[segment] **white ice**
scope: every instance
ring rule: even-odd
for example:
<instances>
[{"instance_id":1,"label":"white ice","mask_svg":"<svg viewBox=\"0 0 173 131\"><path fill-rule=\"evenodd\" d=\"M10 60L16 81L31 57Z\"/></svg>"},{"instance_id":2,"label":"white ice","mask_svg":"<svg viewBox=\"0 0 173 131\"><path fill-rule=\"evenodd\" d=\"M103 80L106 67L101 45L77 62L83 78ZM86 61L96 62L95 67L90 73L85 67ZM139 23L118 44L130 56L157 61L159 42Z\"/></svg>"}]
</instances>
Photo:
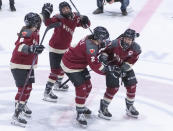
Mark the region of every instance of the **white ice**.
<instances>
[{"instance_id":1,"label":"white ice","mask_svg":"<svg viewBox=\"0 0 173 131\"><path fill-rule=\"evenodd\" d=\"M122 87L114 98L109 108L110 112L114 115L111 121L104 120L97 117L100 99L103 97L105 89L105 78L92 72L91 73L93 89L86 103L87 105L93 112L92 118L88 120L88 126L85 130L78 126L75 120L76 115L74 98L75 96L73 85L69 82L70 88L68 92L56 92L59 98L57 103L50 103L42 101L44 88L49 72L48 48L48 43L53 31L49 31L43 43L46 47L44 53L39 56L39 64L36 70L36 82L34 85L28 105L33 110L32 118L28 119L28 124L26 128L17 127L10 124L11 118L14 111L14 98L17 90L9 68L9 63L14 46L14 43L17 39L17 34L24 24L23 20L26 13L31 12L40 13L44 3L51 2L54 6L53 15L59 11L58 4L63 0L15 0L17 12L9 12L9 0L3 0L2 10L0 12L0 131L6 130L9 131L21 131L25 130L34 131L70 131L68 130L75 131L83 130L94 131L126 131L130 130L137 131L172 131L173 111L172 93L173 91L173 56L172 49L173 19L172 0L131 0L128 8L129 14L128 16L121 16L120 8L120 3L115 3L111 5L105 5L105 13L100 15L93 15L92 13L96 8L96 0L72 0L80 12L80 13L89 17L91 21L91 29L99 25L105 26L109 30L111 41L117 37L127 29L139 14L148 1L156 1L161 3L140 31L140 37L135 39L137 43L139 43L143 51L138 62L134 66L139 82L136 96L135 107L139 110L140 114L139 119L134 119L130 118L125 115L125 104L124 100L125 94L125 89ZM74 34L72 44L74 46L82 38L91 32L89 30L85 30L81 28L77 28ZM144 17L152 12L149 5L149 10L144 10ZM42 24L40 35L42 36L46 27Z\"/></svg>"}]
</instances>

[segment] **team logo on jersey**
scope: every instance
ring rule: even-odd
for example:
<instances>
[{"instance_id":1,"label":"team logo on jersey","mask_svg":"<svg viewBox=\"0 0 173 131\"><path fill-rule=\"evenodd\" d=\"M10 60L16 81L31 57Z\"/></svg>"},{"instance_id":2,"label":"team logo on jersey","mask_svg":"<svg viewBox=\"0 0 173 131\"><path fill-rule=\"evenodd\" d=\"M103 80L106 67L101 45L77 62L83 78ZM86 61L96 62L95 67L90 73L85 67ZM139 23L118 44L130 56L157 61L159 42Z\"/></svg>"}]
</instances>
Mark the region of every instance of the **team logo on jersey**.
<instances>
[{"instance_id":1,"label":"team logo on jersey","mask_svg":"<svg viewBox=\"0 0 173 131\"><path fill-rule=\"evenodd\" d=\"M129 51L128 54L130 57L133 53L133 51Z\"/></svg>"},{"instance_id":2,"label":"team logo on jersey","mask_svg":"<svg viewBox=\"0 0 173 131\"><path fill-rule=\"evenodd\" d=\"M22 36L26 36L27 34L27 32L22 32Z\"/></svg>"},{"instance_id":3,"label":"team logo on jersey","mask_svg":"<svg viewBox=\"0 0 173 131\"><path fill-rule=\"evenodd\" d=\"M89 50L92 55L95 51L95 49L91 49Z\"/></svg>"}]
</instances>

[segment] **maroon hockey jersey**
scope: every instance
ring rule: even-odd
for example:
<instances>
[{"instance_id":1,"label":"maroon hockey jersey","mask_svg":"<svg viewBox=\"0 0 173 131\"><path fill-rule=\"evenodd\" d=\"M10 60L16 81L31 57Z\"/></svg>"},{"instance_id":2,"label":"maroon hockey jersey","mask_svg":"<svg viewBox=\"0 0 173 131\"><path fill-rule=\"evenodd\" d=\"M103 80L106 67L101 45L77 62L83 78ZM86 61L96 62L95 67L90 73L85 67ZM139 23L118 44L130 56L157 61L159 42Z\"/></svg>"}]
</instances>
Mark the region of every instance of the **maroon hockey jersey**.
<instances>
[{"instance_id":1,"label":"maroon hockey jersey","mask_svg":"<svg viewBox=\"0 0 173 131\"><path fill-rule=\"evenodd\" d=\"M89 65L91 69L95 71L95 72L100 74L104 74L104 70L105 70L103 65L99 62L97 57L99 50L98 45L94 44L92 40L91 40L86 37L79 42L76 47L70 47L68 51L64 54L61 62L61 66L64 71L68 73L77 72L79 72L83 70Z\"/></svg>"},{"instance_id":2,"label":"maroon hockey jersey","mask_svg":"<svg viewBox=\"0 0 173 131\"><path fill-rule=\"evenodd\" d=\"M10 63L10 65L12 69L16 68L21 69L30 69L31 66L34 58L34 54L32 54L28 53L28 46L35 44L39 44L39 35L38 31L33 32L29 29L24 29L20 34L16 42L15 43L15 49L13 50L12 57ZM36 66L37 62L36 60L36 62L34 66Z\"/></svg>"},{"instance_id":3,"label":"maroon hockey jersey","mask_svg":"<svg viewBox=\"0 0 173 131\"><path fill-rule=\"evenodd\" d=\"M50 50L50 52L52 52L60 54L66 53L65 52L70 46L70 44L72 40L73 33L76 27L82 26L80 22L80 15L77 13L73 13L73 17L72 19L68 19L64 17L63 16L58 14L54 16L51 18L45 20L45 25L47 26L53 23L57 22L61 22L61 26L60 27L56 27L54 30L54 32L49 42ZM90 27L90 22L89 25ZM85 28L84 26L83 28Z\"/></svg>"},{"instance_id":4,"label":"maroon hockey jersey","mask_svg":"<svg viewBox=\"0 0 173 131\"><path fill-rule=\"evenodd\" d=\"M104 52L107 53L109 57L108 58L108 62L109 60L110 64L113 64L121 66L124 62L125 63L131 66L137 61L139 56L141 52L141 49L139 45L135 42L133 42L128 50L123 50L123 48L121 46L121 39L115 39L114 41L113 39L111 46L110 46L102 52Z\"/></svg>"}]
</instances>

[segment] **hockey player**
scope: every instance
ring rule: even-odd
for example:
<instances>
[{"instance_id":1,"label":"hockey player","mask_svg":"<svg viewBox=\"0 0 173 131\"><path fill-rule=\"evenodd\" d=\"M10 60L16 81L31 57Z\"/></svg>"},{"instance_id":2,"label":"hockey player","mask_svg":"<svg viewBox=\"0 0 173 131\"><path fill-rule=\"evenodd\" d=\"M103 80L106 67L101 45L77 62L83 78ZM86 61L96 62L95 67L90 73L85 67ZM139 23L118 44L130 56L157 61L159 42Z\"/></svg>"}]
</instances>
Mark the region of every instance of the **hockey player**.
<instances>
[{"instance_id":1,"label":"hockey player","mask_svg":"<svg viewBox=\"0 0 173 131\"><path fill-rule=\"evenodd\" d=\"M126 9L129 4L129 0L106 0L107 2L107 3L111 4L115 2L120 2L121 3L121 7L120 7L122 14L122 15L126 16L128 14ZM104 9L104 4L105 0L97 0L97 6L98 8L92 13L94 14L98 14L103 13Z\"/></svg>"},{"instance_id":2,"label":"hockey player","mask_svg":"<svg viewBox=\"0 0 173 131\"><path fill-rule=\"evenodd\" d=\"M16 9L14 5L15 4L14 0L9 0L10 10L12 11L16 11ZM1 11L2 1L2 0L0 0L0 9Z\"/></svg>"},{"instance_id":3,"label":"hockey player","mask_svg":"<svg viewBox=\"0 0 173 131\"><path fill-rule=\"evenodd\" d=\"M87 125L87 122L85 116L86 115L90 115L91 111L85 106L85 102L92 88L92 85L90 79L90 74L87 68L88 64L91 68L91 69L100 74L104 74L106 70L106 69L103 64L99 62L97 56L101 47L105 44L104 40L108 39L109 35L108 31L103 27L99 26L94 29L94 33L81 40L75 48L70 47L69 49L64 55L61 62L61 66L69 78L72 83L74 84L75 88L76 95L75 99L76 105L77 116L76 120L84 127L88 126Z\"/></svg>"},{"instance_id":4,"label":"hockey player","mask_svg":"<svg viewBox=\"0 0 173 131\"><path fill-rule=\"evenodd\" d=\"M33 84L35 80L34 77L34 70L32 70L32 72L27 84L26 85L24 89L24 87L25 81L29 72L30 69L35 55L41 54L44 48L44 46L43 45L39 45L39 31L41 24L41 20L40 16L36 13L31 12L27 14L26 15L24 19L25 25L18 34L18 38L16 42L15 43L15 48L12 54L12 57L10 63L11 71L13 75L18 91L15 97L15 112L12 118L12 124L13 124L25 127L26 123L28 122L24 119L22 113L26 116L30 117L32 112L27 106L27 102L29 98L32 88L32 82ZM36 64L34 66L35 68L37 64L36 60Z\"/></svg>"},{"instance_id":5,"label":"hockey player","mask_svg":"<svg viewBox=\"0 0 173 131\"><path fill-rule=\"evenodd\" d=\"M72 12L71 6L66 2L62 2L59 4L59 8L60 14L57 14L51 18L50 17L51 14L53 10L53 5L49 3L44 4L43 8L42 9L42 13L44 20L45 25L47 26L53 23L57 22L61 22L61 26L56 28L55 29L51 39L50 38L49 47L49 55L51 72L49 76L49 78L47 82L44 94L44 100L52 102L56 102L57 100L57 96L52 92L52 88L54 84L54 90L66 90L68 89L68 85L65 85L60 88L59 87L61 84L64 74L64 73L60 66L60 62L62 58L63 55L70 46L71 41L72 39L73 33L76 27L81 27L86 28L90 26L90 22L87 16L80 16L78 13Z\"/></svg>"},{"instance_id":6,"label":"hockey player","mask_svg":"<svg viewBox=\"0 0 173 131\"><path fill-rule=\"evenodd\" d=\"M115 68L108 72L107 71L106 78L106 82L107 88L103 98L100 102L99 117L106 119L111 119L112 115L108 110L108 106L111 102L114 96L117 92L119 88L119 78L121 77L125 87L127 91L125 100L126 104L126 109L127 115L137 118L139 114L139 113L135 108L133 104L135 100L136 86L137 82L134 71L131 66L134 65L138 59L140 54L141 54L141 49L139 45L135 42L135 37L140 35L134 31L136 30L128 29L120 36L120 37L112 41L112 42L111 46L104 50L102 54L100 55L99 60L109 67L110 66Z\"/></svg>"}]
</instances>

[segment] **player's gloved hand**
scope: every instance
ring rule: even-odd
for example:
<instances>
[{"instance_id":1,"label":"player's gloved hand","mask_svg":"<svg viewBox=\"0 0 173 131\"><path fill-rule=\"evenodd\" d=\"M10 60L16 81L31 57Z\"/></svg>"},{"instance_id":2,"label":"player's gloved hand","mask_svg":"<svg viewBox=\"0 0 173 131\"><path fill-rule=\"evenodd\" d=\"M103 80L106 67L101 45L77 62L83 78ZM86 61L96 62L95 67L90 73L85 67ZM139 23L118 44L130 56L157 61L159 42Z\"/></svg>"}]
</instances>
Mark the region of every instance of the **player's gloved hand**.
<instances>
[{"instance_id":1,"label":"player's gloved hand","mask_svg":"<svg viewBox=\"0 0 173 131\"><path fill-rule=\"evenodd\" d=\"M98 56L99 61L103 63L105 66L108 65L109 61L108 63L108 55L107 54L103 54L103 53Z\"/></svg>"},{"instance_id":2,"label":"player's gloved hand","mask_svg":"<svg viewBox=\"0 0 173 131\"><path fill-rule=\"evenodd\" d=\"M82 26L87 26L88 25L90 20L89 19L87 16L82 16L81 18L81 22Z\"/></svg>"},{"instance_id":3,"label":"player's gloved hand","mask_svg":"<svg viewBox=\"0 0 173 131\"><path fill-rule=\"evenodd\" d=\"M45 47L42 45L40 45L36 44L38 45L33 45L29 46L29 52L35 54L41 54Z\"/></svg>"},{"instance_id":4,"label":"player's gloved hand","mask_svg":"<svg viewBox=\"0 0 173 131\"><path fill-rule=\"evenodd\" d=\"M121 74L121 70L118 66L114 65L110 65L108 66L107 67L107 72L110 73L116 73Z\"/></svg>"},{"instance_id":5,"label":"player's gloved hand","mask_svg":"<svg viewBox=\"0 0 173 131\"><path fill-rule=\"evenodd\" d=\"M53 5L50 3L45 3L42 8L42 13L45 18L45 19L50 18L50 16L53 11Z\"/></svg>"}]
</instances>

